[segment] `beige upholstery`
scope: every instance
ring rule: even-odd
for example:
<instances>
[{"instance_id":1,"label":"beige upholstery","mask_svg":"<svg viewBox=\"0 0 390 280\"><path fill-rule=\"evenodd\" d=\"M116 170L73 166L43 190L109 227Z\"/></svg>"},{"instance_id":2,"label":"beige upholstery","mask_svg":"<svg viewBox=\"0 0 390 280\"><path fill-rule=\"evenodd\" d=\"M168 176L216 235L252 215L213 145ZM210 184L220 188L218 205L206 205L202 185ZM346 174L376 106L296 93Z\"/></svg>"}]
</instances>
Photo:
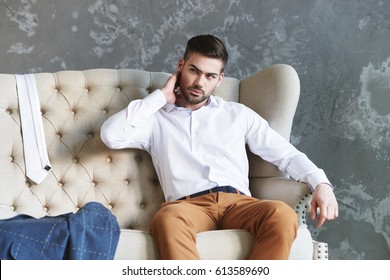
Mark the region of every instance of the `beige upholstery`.
<instances>
[{"instance_id":1,"label":"beige upholstery","mask_svg":"<svg viewBox=\"0 0 390 280\"><path fill-rule=\"evenodd\" d=\"M110 69L95 69L84 71L64 71L56 73L43 73L35 74L39 93L46 140L52 170L44 181L37 185L25 177L25 169L16 84L14 75L0 73L0 218L7 218L23 213L38 217L74 212L90 201L98 201L110 209L117 218L122 230L115 259L153 259L158 258L154 244L148 231L150 220L163 202L163 195L149 155L143 151L131 149L121 150L111 150L102 143L99 134L100 127L107 118L125 107L131 100L142 98L162 85L168 77L168 73L158 73L127 69L118 70ZM225 78L215 94L230 100L239 101L256 110L269 121L271 125L285 137L289 137L293 118L299 96L299 79L294 69L286 65L275 65L265 69L250 77L241 81L233 78ZM313 241L305 223L305 215L310 199L309 188L305 185L290 180L273 166L254 156L250 156L250 174L251 190L256 197L284 200L299 213L300 228L290 256L291 259L327 259L327 249L318 254L318 248L326 248L324 243ZM198 234L197 243L202 259L225 259L246 258L253 242L253 238L248 232L241 230L227 230L206 232Z\"/></svg>"}]
</instances>

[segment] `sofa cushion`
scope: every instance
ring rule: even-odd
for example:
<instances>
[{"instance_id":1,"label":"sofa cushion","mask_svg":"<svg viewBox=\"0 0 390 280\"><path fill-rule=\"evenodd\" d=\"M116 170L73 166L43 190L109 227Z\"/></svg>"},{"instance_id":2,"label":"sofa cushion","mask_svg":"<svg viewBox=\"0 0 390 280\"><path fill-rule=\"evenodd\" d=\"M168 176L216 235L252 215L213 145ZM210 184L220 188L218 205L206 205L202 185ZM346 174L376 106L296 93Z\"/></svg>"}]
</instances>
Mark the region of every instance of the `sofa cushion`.
<instances>
[{"instance_id":1,"label":"sofa cushion","mask_svg":"<svg viewBox=\"0 0 390 280\"><path fill-rule=\"evenodd\" d=\"M198 233L197 236L197 247L202 260L216 260L247 259L253 246L254 238L248 231L237 229L238 230L231 229L229 230L216 230ZM121 260L137 260L158 259L158 250L149 231L130 230L122 229L116 253L114 259ZM289 259L312 259L313 255L313 247L311 235L306 226L300 226L298 229L297 239L294 241Z\"/></svg>"}]
</instances>

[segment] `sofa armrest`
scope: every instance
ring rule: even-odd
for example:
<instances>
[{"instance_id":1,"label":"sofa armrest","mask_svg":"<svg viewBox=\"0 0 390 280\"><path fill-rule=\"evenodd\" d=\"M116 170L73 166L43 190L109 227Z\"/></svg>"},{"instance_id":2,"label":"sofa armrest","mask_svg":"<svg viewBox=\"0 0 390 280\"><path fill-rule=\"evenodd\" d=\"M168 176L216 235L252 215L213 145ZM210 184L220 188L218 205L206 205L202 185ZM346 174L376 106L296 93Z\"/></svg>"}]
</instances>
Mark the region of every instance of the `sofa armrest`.
<instances>
[{"instance_id":1,"label":"sofa armrest","mask_svg":"<svg viewBox=\"0 0 390 280\"><path fill-rule=\"evenodd\" d=\"M280 134L287 140L289 140L294 116L298 103L300 92L300 81L297 73L293 67L285 64L276 64L267 67L252 75L240 81L240 102L252 109L268 121L270 126ZM248 155L250 163L249 177L278 177L283 176L282 172L275 166L270 163L265 161L249 152Z\"/></svg>"},{"instance_id":2,"label":"sofa armrest","mask_svg":"<svg viewBox=\"0 0 390 280\"><path fill-rule=\"evenodd\" d=\"M276 64L267 67L252 75L240 81L240 102L254 110L269 122L270 126L281 134L284 138L289 139L293 120L299 100L300 92L300 81L297 73L293 67L285 64Z\"/></svg>"},{"instance_id":3,"label":"sofa armrest","mask_svg":"<svg viewBox=\"0 0 390 280\"><path fill-rule=\"evenodd\" d=\"M312 193L310 189L307 184L297 182L291 179L283 177L271 177L267 178L250 178L250 187L252 196L263 199L280 200L286 203L295 210L298 215L298 219L299 225L306 225L306 215L310 210L310 204L312 196Z\"/></svg>"},{"instance_id":4,"label":"sofa armrest","mask_svg":"<svg viewBox=\"0 0 390 280\"><path fill-rule=\"evenodd\" d=\"M313 240L313 260L328 260L329 258L328 248L328 244L324 242L320 242L316 241Z\"/></svg>"}]
</instances>

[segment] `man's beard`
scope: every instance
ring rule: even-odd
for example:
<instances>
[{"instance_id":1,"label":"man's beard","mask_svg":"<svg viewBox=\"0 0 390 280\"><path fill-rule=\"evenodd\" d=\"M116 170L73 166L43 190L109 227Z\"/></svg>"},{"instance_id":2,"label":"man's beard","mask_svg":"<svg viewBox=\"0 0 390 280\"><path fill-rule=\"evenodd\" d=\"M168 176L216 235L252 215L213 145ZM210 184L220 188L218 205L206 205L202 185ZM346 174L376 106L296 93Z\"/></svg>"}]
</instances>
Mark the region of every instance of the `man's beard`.
<instances>
[{"instance_id":1,"label":"man's beard","mask_svg":"<svg viewBox=\"0 0 390 280\"><path fill-rule=\"evenodd\" d=\"M208 100L212 93L206 95L204 91L201 88L197 87L190 87L186 89L185 90L181 89L181 93L183 97L189 104L196 105ZM195 96L189 93L192 90L196 90L201 92L202 94L198 96Z\"/></svg>"}]
</instances>

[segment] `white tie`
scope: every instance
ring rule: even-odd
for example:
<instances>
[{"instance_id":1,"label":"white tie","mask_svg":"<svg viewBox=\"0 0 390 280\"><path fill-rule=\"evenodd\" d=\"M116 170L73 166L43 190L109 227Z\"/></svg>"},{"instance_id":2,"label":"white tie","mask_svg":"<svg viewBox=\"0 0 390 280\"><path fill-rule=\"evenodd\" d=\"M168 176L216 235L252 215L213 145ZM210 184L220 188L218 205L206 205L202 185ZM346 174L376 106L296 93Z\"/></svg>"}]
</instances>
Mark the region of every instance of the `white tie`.
<instances>
[{"instance_id":1,"label":"white tie","mask_svg":"<svg viewBox=\"0 0 390 280\"><path fill-rule=\"evenodd\" d=\"M36 183L38 184L44 180L51 168L51 167L48 157L44 132L37 88L34 74L28 74L26 75L15 75L17 84L19 104L23 141L26 172L26 176Z\"/></svg>"}]
</instances>

